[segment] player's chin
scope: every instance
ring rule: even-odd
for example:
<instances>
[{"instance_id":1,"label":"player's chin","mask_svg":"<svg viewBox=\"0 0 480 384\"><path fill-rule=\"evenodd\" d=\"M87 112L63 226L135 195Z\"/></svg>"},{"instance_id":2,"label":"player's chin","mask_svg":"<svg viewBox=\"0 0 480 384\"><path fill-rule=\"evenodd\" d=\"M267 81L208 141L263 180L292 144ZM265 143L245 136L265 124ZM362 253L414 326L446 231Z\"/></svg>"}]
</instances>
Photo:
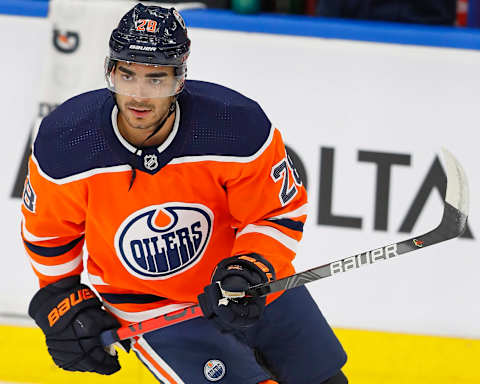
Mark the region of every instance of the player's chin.
<instances>
[{"instance_id":1,"label":"player's chin","mask_svg":"<svg viewBox=\"0 0 480 384\"><path fill-rule=\"evenodd\" d=\"M128 119L129 124L132 128L137 129L141 129L143 130L151 128L153 124L152 125L152 121L143 118L139 118L133 117Z\"/></svg>"},{"instance_id":2,"label":"player's chin","mask_svg":"<svg viewBox=\"0 0 480 384\"><path fill-rule=\"evenodd\" d=\"M136 129L143 130L153 130L154 126L151 125L153 124L140 124L137 122L133 124L132 123L132 127Z\"/></svg>"}]
</instances>

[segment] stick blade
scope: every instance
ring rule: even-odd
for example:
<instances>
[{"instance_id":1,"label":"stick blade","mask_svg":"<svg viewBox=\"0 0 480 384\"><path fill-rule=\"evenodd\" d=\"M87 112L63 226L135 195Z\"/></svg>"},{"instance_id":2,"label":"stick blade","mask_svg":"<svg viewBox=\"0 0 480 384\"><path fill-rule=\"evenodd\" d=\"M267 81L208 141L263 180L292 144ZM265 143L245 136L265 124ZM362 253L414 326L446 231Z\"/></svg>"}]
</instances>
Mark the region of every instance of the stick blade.
<instances>
[{"instance_id":1,"label":"stick blade","mask_svg":"<svg viewBox=\"0 0 480 384\"><path fill-rule=\"evenodd\" d=\"M469 210L469 190L468 181L464 169L454 156L446 149L442 147L443 158L447 176L447 187L445 201L453 207L460 211L463 215L468 216Z\"/></svg>"},{"instance_id":2,"label":"stick blade","mask_svg":"<svg viewBox=\"0 0 480 384\"><path fill-rule=\"evenodd\" d=\"M449 151L443 148L443 158L447 176L447 186L444 204L444 212L441 223L438 228L429 234L433 243L461 236L466 229L469 210L469 188L466 175L461 165Z\"/></svg>"}]
</instances>

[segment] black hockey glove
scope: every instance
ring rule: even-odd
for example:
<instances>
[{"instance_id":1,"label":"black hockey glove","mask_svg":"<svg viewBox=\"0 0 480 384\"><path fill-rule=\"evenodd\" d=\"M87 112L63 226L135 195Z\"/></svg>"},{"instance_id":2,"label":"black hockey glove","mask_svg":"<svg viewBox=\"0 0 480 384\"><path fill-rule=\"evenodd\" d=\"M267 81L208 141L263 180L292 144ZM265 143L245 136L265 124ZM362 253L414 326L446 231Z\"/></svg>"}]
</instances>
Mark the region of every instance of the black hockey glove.
<instances>
[{"instance_id":1,"label":"black hockey glove","mask_svg":"<svg viewBox=\"0 0 480 384\"><path fill-rule=\"evenodd\" d=\"M262 283L268 282L275 279L275 273L273 267L268 261L258 254L247 254L228 258L221 261L217 266L212 277L212 283L204 288L204 292L198 296L199 303L205 317L209 319L213 319L220 329L227 331L251 326L260 319L263 313L266 301L265 297L258 297L226 298L223 292L242 292L252 286Z\"/></svg>"},{"instance_id":2,"label":"black hockey glove","mask_svg":"<svg viewBox=\"0 0 480 384\"><path fill-rule=\"evenodd\" d=\"M102 304L93 291L87 286L80 283L80 278L75 276L66 278L44 287L37 292L31 301L29 308L29 314L45 334L48 350L57 366L68 371L94 372L107 375L112 374L120 369L117 355L113 356L106 352L101 344L99 336L102 331L120 326L115 318L102 309Z\"/></svg>"}]
</instances>

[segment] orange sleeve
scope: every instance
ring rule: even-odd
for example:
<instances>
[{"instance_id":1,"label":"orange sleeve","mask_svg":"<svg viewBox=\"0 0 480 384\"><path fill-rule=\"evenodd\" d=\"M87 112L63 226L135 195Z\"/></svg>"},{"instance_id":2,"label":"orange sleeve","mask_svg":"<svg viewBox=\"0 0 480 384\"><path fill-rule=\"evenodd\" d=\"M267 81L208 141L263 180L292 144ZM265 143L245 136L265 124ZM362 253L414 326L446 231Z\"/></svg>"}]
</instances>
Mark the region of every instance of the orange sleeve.
<instances>
[{"instance_id":1,"label":"orange sleeve","mask_svg":"<svg viewBox=\"0 0 480 384\"><path fill-rule=\"evenodd\" d=\"M34 271L39 278L41 287L59 280L65 277L80 274L83 269L82 256L82 251L84 243L84 231L86 196L86 188L78 182L58 183L42 173L32 155L29 160L29 171L25 183L23 194L21 236L27 253Z\"/></svg>"},{"instance_id":2,"label":"orange sleeve","mask_svg":"<svg viewBox=\"0 0 480 384\"><path fill-rule=\"evenodd\" d=\"M252 253L259 253L272 263L275 269L277 279L295 273L291 262L295 256L297 246L302 237L307 208L307 196L306 191L291 160L288 158L280 132L275 130L271 141L257 158L249 163L243 165L240 176L226 183L230 211L233 218L234 226L237 230L232 255Z\"/></svg>"}]
</instances>

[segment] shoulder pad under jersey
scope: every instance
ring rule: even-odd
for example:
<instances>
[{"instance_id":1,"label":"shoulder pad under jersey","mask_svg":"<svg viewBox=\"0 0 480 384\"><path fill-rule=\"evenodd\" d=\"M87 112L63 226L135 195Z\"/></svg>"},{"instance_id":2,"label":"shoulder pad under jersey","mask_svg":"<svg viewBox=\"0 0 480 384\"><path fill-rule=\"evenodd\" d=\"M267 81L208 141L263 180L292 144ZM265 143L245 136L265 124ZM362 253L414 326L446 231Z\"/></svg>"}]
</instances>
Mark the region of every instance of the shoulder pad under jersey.
<instances>
[{"instance_id":1,"label":"shoulder pad under jersey","mask_svg":"<svg viewBox=\"0 0 480 384\"><path fill-rule=\"evenodd\" d=\"M216 84L197 81L187 81L185 90L179 98L182 120L182 126L187 126L187 130L191 133L186 139L183 156L197 156L202 155L248 157L256 153L265 143L271 134L271 123L257 102L252 100L233 90Z\"/></svg>"},{"instance_id":2,"label":"shoulder pad under jersey","mask_svg":"<svg viewBox=\"0 0 480 384\"><path fill-rule=\"evenodd\" d=\"M41 170L48 177L56 180L66 178L92 169L113 166L120 163L113 154L101 126L109 121L112 109L114 105L114 100L110 92L106 88L81 94L66 101L60 105L42 120L33 147L33 155Z\"/></svg>"}]
</instances>

